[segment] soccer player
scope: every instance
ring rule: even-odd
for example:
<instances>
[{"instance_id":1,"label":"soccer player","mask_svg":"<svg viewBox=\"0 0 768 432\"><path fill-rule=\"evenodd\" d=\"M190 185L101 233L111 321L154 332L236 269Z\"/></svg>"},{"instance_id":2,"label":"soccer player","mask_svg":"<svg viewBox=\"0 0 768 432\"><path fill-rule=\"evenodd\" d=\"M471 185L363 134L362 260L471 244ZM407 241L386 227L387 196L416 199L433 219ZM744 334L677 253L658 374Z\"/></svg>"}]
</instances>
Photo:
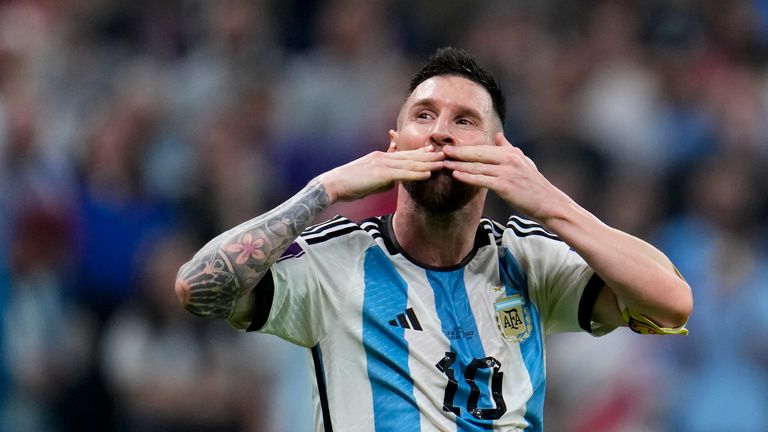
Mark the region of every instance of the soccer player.
<instances>
[{"instance_id":1,"label":"soccer player","mask_svg":"<svg viewBox=\"0 0 768 432\"><path fill-rule=\"evenodd\" d=\"M646 242L604 224L544 178L531 160L504 138L501 124L505 114L504 97L494 78L461 49L443 48L414 76L385 153L377 151L318 176L287 202L214 238L179 270L175 292L189 312L204 317L225 319L236 328L269 333L311 349L315 375L315 423L318 431L430 431L541 430L545 389L544 334L580 330L599 335L625 324L639 333L685 333L684 325L692 308L692 291L666 256ZM316 215L335 201L354 200L398 186L396 212L357 223L340 216L314 226ZM501 224L481 217L487 190L497 193L517 215Z\"/></svg>"}]
</instances>

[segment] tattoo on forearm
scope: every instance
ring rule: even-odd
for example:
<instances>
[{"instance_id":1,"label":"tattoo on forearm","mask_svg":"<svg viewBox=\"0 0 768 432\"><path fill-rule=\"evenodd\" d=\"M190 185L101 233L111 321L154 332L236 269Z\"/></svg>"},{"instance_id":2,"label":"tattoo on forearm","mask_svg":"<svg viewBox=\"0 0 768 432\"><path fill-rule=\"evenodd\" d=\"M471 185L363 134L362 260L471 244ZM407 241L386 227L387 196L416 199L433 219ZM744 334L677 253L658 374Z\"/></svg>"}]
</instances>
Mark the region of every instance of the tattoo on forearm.
<instances>
[{"instance_id":1,"label":"tattoo on forearm","mask_svg":"<svg viewBox=\"0 0 768 432\"><path fill-rule=\"evenodd\" d=\"M187 263L180 270L176 283L185 286L188 297L184 302L186 308L193 314L208 318L227 318L231 315L235 301L255 286L271 266L303 230L313 221L315 216L330 204L329 196L321 183L315 180L288 201L269 212L244 223L221 234L206 245Z\"/></svg>"}]
</instances>

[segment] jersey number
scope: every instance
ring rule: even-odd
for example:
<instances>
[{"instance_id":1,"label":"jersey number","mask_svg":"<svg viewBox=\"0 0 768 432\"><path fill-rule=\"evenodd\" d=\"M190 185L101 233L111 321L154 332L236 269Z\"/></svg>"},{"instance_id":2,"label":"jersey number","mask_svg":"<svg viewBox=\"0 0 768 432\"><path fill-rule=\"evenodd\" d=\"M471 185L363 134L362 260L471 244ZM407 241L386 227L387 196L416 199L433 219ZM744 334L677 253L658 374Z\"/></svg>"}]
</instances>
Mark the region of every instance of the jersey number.
<instances>
[{"instance_id":1,"label":"jersey number","mask_svg":"<svg viewBox=\"0 0 768 432\"><path fill-rule=\"evenodd\" d=\"M477 419L493 420L498 419L506 412L506 407L502 393L502 386L503 372L499 371L501 363L493 357L474 358L466 367L464 371L464 379L471 389L467 402L466 410ZM456 360L456 352L446 352L442 360L436 364L437 368L448 377L448 382L444 396L443 410L453 412L456 416L460 416L462 410L453 404L455 396L459 385L456 380L453 366ZM480 389L475 380L478 369L491 369L490 394L496 406L495 408L477 408L480 395Z\"/></svg>"}]
</instances>

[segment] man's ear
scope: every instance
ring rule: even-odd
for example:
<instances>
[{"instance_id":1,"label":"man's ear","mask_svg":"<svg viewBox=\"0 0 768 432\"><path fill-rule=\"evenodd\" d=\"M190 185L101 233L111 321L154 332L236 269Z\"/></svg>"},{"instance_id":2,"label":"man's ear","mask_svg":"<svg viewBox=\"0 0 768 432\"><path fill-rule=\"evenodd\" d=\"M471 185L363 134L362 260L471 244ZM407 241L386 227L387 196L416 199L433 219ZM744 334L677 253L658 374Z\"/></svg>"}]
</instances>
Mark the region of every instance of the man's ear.
<instances>
[{"instance_id":1,"label":"man's ear","mask_svg":"<svg viewBox=\"0 0 768 432\"><path fill-rule=\"evenodd\" d=\"M495 146L503 146L512 145L506 138L503 133L504 132L498 132L496 133L495 133L493 138Z\"/></svg>"},{"instance_id":2,"label":"man's ear","mask_svg":"<svg viewBox=\"0 0 768 432\"><path fill-rule=\"evenodd\" d=\"M397 132L393 130L389 130L388 135L389 133L390 140L390 144L388 149L387 152L396 152L397 150L397 138L398 136Z\"/></svg>"}]
</instances>

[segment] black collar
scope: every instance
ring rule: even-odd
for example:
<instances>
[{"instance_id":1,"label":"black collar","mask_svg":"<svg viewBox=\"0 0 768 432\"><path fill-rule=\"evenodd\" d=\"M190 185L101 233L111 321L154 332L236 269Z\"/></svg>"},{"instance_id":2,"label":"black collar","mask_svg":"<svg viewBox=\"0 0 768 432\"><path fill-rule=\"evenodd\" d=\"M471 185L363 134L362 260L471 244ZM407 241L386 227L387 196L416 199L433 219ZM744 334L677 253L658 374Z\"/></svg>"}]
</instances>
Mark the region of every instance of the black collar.
<instances>
[{"instance_id":1,"label":"black collar","mask_svg":"<svg viewBox=\"0 0 768 432\"><path fill-rule=\"evenodd\" d=\"M473 249L457 264L451 266L443 267L433 266L425 264L417 260L404 251L397 241L392 224L393 218L392 214L381 216L381 233L388 252L392 255L401 254L413 264L425 269L435 271L453 271L461 268L467 265L475 256L479 248L486 246L491 244L491 239L488 232L479 224L477 228Z\"/></svg>"}]
</instances>

